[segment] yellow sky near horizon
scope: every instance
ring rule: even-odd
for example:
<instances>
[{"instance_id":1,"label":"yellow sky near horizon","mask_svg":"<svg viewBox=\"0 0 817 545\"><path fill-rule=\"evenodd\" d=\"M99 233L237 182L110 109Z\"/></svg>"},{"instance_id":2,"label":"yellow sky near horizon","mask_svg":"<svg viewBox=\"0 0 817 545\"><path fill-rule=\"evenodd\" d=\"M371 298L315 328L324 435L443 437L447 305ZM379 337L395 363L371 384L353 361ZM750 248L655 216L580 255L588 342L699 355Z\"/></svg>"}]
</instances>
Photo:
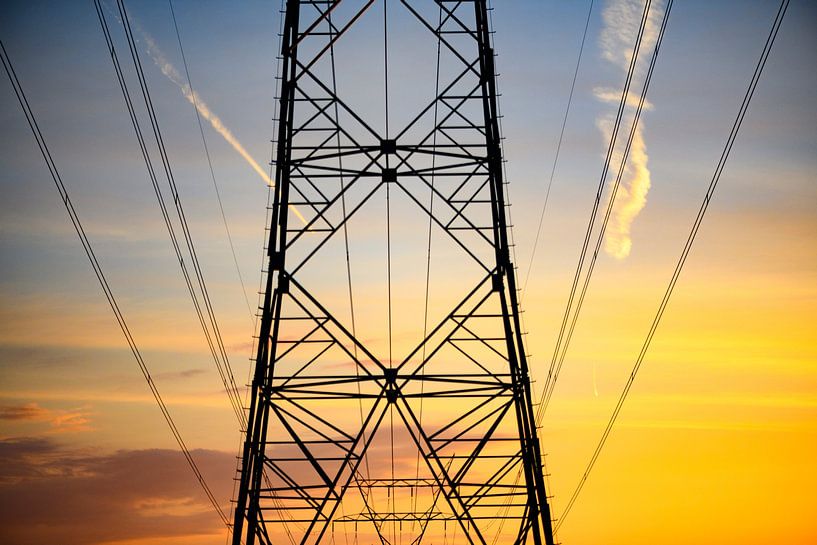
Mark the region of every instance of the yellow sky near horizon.
<instances>
[{"instance_id":1,"label":"yellow sky near horizon","mask_svg":"<svg viewBox=\"0 0 817 545\"><path fill-rule=\"evenodd\" d=\"M695 526L677 544L695 535L703 543L759 543L773 541L807 545L817 530L813 517L817 482L811 463L817 453L817 348L815 344L817 299L811 255L803 254L803 240L765 248L769 260L721 252L725 231L709 226L688 265L608 445L560 536L565 543L595 543L612 534L620 537L610 543L653 544L656 533L674 527L691 515ZM622 270L598 277L541 432L557 514L576 483L623 384L655 306L664 271L658 267L637 278ZM59 380L36 389L3 389L3 405L29 401L51 406L88 406L93 430L62 434L59 440L84 442L90 433L106 444L145 442L172 447L159 424L132 427L125 433L147 433L138 441L124 441L119 419L155 421L155 408L130 361L115 348L121 342L114 328L88 329L87 322L69 322L52 337L53 346L118 352L117 375L132 375L124 391L107 396L94 389L61 391ZM205 372L185 380L162 380L159 385L196 444L233 448L233 440L213 442L196 430L195 415L206 408L224 430L232 426L212 368L198 347L197 330L188 326L187 341L174 347L189 354ZM550 351L549 322L558 318L560 294L555 290L544 296L531 291L525 304L534 379L541 384ZM4 345L30 346L37 338L25 336L26 324L61 310L28 305L6 310L15 316L0 333ZM158 320L137 313L132 316L144 334L144 344L158 355L171 347L162 340L168 323L182 322L178 316L165 316ZM731 235L732 243L749 243L769 228L765 222L745 223ZM244 322L236 319L226 331L226 338L241 339ZM26 422L14 431L42 429L45 423ZM676 544L669 532L661 543ZM93 321L106 319L103 307ZM244 345L235 357L250 352Z\"/></svg>"}]
</instances>

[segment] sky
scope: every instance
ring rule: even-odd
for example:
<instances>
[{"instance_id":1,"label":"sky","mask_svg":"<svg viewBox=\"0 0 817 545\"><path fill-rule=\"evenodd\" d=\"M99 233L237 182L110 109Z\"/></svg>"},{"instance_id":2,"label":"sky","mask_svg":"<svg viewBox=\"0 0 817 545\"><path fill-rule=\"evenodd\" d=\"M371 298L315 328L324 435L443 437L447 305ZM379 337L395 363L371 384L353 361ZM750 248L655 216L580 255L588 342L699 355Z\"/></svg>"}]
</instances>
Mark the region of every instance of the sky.
<instances>
[{"instance_id":1,"label":"sky","mask_svg":"<svg viewBox=\"0 0 817 545\"><path fill-rule=\"evenodd\" d=\"M564 544L817 543L817 214L817 71L817 5L793 0L680 281L603 453L557 537ZM0 532L5 542L126 545L224 543L227 535L184 463L103 297L7 80L0 87ZM581 477L637 356L710 180L779 3L687 0L674 3L615 211L566 360L540 431L554 513L558 517ZM232 493L240 435L202 336L140 156L92 1L68 3L6 1L1 9L0 34L92 244L161 393L217 498L227 506ZM595 1L567 124L535 254L531 257L587 14L588 2L495 1L493 23L516 264L519 269L527 347L537 397L545 380L602 167L616 96L622 91L639 3L626 0ZM255 321L247 307L257 305L268 190L263 174L269 163L280 13L274 2L174 2L194 91L222 127L220 135L205 118L204 130L245 290L239 282L192 107L183 89L183 67L167 3L128 1L165 141L229 356L241 384L249 374ZM353 228L360 324L367 337L382 342L383 298L368 273L383 260L378 234L384 218L370 217ZM405 208L394 215L404 332L418 322L422 254L398 243L417 234L416 219ZM378 93L372 90L366 27L350 37L338 85L355 90L362 108ZM412 69L409 53L395 46L395 101L408 100L432 84ZM432 289L441 297L457 286L458 265L440 247L432 269ZM345 270L318 286L342 302ZM652 44L664 3L658 3L644 39ZM110 15L112 31L123 46L121 25ZM634 86L639 92L646 65L640 64Z\"/></svg>"}]
</instances>

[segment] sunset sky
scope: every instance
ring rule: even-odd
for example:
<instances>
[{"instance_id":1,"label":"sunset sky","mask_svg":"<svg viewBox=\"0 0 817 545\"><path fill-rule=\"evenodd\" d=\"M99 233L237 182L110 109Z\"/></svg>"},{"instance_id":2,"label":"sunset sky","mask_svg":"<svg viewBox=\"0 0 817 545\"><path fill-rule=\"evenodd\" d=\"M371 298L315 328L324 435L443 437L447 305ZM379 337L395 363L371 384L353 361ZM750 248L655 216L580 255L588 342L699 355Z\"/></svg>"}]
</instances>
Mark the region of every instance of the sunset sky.
<instances>
[{"instance_id":1,"label":"sunset sky","mask_svg":"<svg viewBox=\"0 0 817 545\"><path fill-rule=\"evenodd\" d=\"M680 281L607 445L557 537L565 545L817 544L817 134L817 2L793 0ZM0 539L11 544L126 545L225 543L227 533L184 462L103 296L5 75L0 90ZM625 181L622 205L615 212L565 363L540 431L557 519L582 475L635 361L716 166L779 5L776 1L679 0L672 8ZM204 341L148 179L92 2L11 1L0 6L0 33L63 180L153 377L215 495L227 507L232 496L240 434ZM530 276L521 298L536 399L544 384L602 167L636 21L639 0L596 0L539 241L531 256L590 2L494 1L493 22L518 282ZM244 384L250 370L258 290L268 191L264 178L269 163L280 16L278 2L173 2L194 89L222 129L220 135L205 118L204 130L246 293L245 299L224 229L193 108L183 93L183 66L167 2L127 2L139 41L140 53L182 200L237 381ZM382 342L382 292L369 288L367 272L384 260L372 241L383 220L375 217L351 234L358 286L360 326L375 343ZM421 311L422 254L397 247L394 259L406 320L398 325L409 333ZM339 85L369 98L371 52L352 34ZM392 82L397 97L433 92L433 84L414 73L398 71ZM435 293L458 289L457 265L441 257L431 268ZM407 237L425 229L425 220L397 212L393 229ZM326 275L325 292L345 289L345 268ZM112 31L125 56L122 29L109 2ZM653 32L667 2L654 2Z\"/></svg>"}]
</instances>

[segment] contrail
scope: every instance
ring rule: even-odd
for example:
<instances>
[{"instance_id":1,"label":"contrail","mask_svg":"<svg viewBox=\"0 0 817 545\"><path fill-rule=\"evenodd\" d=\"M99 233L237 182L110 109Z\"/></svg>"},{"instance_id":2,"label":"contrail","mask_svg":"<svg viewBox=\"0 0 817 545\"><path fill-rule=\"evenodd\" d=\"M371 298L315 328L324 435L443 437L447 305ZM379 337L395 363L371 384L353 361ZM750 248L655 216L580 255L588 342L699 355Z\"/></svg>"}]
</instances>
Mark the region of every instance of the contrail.
<instances>
[{"instance_id":1,"label":"contrail","mask_svg":"<svg viewBox=\"0 0 817 545\"><path fill-rule=\"evenodd\" d=\"M191 90L188 84L184 82L182 77L176 68L170 63L151 36L141 29L142 36L147 46L147 50L154 62L160 69L162 73L180 89L183 95L199 112L202 117L208 121L215 131L221 135L245 160L269 187L275 185L269 176L250 155L234 135L212 111L196 92Z\"/></svg>"},{"instance_id":2,"label":"contrail","mask_svg":"<svg viewBox=\"0 0 817 545\"><path fill-rule=\"evenodd\" d=\"M137 29L140 33L147 46L147 52L164 75L179 88L185 98L196 108L199 113L226 142L243 158L268 186L274 187L274 182L270 177L252 157L239 141L202 99L199 94L192 90L175 67L165 56L151 36L137 25ZM303 224L307 224L306 220L297 209L290 205L290 210L300 219Z\"/></svg>"},{"instance_id":3,"label":"contrail","mask_svg":"<svg viewBox=\"0 0 817 545\"><path fill-rule=\"evenodd\" d=\"M617 259L624 259L629 255L632 245L630 234L633 221L646 204L646 197L651 184L647 150L641 122L635 131L629 156L616 197L610 221L605 234L604 248L607 253ZM644 0L612 0L603 12L604 25L600 39L603 58L626 72L633 54L632 44L638 31L640 16L644 6ZM652 2L659 5L651 9L642 40L641 51L649 51L654 47L663 10L658 2ZM618 102L619 93L605 88L594 89L595 98L604 103ZM597 120L597 125L606 140L610 139L613 120L612 116L605 116ZM627 107L633 107L641 97L631 93L626 102ZM611 164L620 164L622 157L622 150L616 149ZM643 78L643 65L635 72ZM652 105L645 101L644 109L652 109ZM632 123L632 113L628 121Z\"/></svg>"}]
</instances>

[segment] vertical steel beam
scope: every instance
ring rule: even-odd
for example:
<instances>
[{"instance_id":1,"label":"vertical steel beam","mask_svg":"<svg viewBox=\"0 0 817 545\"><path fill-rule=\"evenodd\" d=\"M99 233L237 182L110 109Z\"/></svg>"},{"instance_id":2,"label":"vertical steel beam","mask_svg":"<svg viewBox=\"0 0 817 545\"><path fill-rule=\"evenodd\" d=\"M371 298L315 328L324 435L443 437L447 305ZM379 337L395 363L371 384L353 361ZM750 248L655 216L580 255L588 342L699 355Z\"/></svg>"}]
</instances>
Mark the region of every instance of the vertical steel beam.
<instances>
[{"instance_id":1,"label":"vertical steel beam","mask_svg":"<svg viewBox=\"0 0 817 545\"><path fill-rule=\"evenodd\" d=\"M522 335L514 267L511 261L507 235L507 222L505 213L503 169L494 59L494 52L490 40L491 34L486 0L477 0L474 5L477 24L484 110L486 126L486 142L489 156L494 218L494 232L498 270L507 282L507 297L502 297L503 316L512 374L515 380L515 400L522 446L524 470L528 491L529 516L533 531L534 544L540 545L543 532L546 545L554 544L550 511L545 488L541 454L532 402L529 373Z\"/></svg>"},{"instance_id":2,"label":"vertical steel beam","mask_svg":"<svg viewBox=\"0 0 817 545\"><path fill-rule=\"evenodd\" d=\"M233 545L253 545L259 532L259 493L264 472L264 454L270 408L269 385L273 373L272 364L275 360L281 307L281 288L288 280L283 276L288 214L289 171L287 167L291 153L291 141L294 89L295 61L297 57L297 41L300 0L287 0L282 42L282 84L279 111L276 170L272 216L269 242L267 247L268 261L265 291L257 349L255 369L251 386L251 395L245 443L243 447L241 471L237 501L234 514Z\"/></svg>"}]
</instances>

